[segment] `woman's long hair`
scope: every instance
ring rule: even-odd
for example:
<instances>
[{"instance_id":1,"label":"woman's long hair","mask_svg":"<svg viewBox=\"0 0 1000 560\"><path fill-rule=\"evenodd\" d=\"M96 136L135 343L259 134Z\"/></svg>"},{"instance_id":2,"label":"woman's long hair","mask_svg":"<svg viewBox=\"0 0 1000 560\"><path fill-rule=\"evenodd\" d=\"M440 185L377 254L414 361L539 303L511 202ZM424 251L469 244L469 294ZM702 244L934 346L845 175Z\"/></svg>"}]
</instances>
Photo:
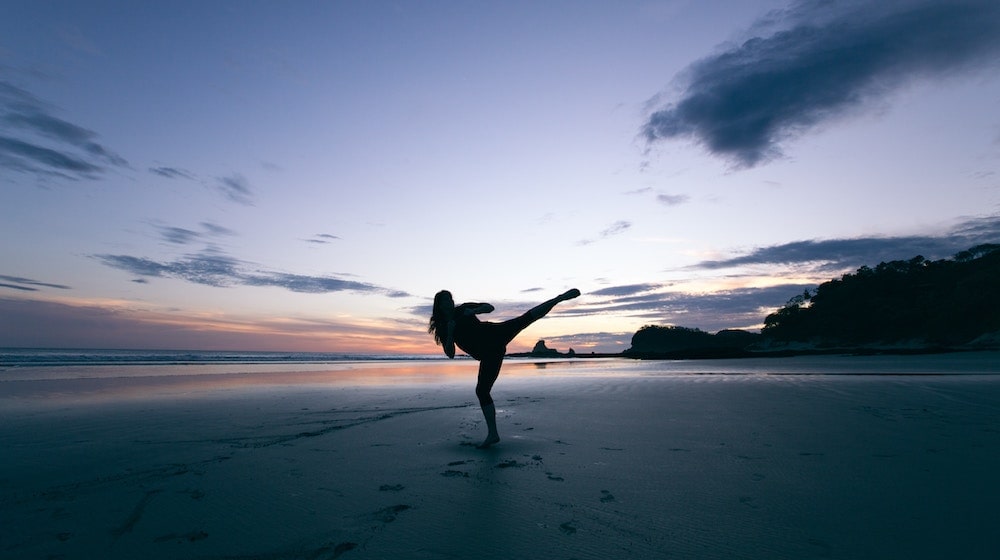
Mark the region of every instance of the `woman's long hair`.
<instances>
[{"instance_id":1,"label":"woman's long hair","mask_svg":"<svg viewBox=\"0 0 1000 560\"><path fill-rule=\"evenodd\" d=\"M442 337L444 334L441 330L447 328L447 323L453 318L454 310L454 301L451 293L446 290L441 290L435 295L433 309L429 324L428 332L432 334L437 345L442 344Z\"/></svg>"}]
</instances>

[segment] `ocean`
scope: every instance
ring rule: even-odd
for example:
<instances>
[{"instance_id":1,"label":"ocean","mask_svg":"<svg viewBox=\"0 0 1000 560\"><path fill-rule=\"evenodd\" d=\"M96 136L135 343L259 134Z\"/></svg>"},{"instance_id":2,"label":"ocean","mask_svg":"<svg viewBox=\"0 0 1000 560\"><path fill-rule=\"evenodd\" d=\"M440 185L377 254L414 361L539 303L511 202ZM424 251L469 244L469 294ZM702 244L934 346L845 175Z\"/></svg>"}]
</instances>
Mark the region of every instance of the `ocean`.
<instances>
[{"instance_id":1,"label":"ocean","mask_svg":"<svg viewBox=\"0 0 1000 560\"><path fill-rule=\"evenodd\" d=\"M433 359L437 356L417 355L391 355L297 352L231 351L151 350L27 348L0 348L0 370L23 367L48 367L94 365L106 366L121 365L181 365L204 364L259 364L270 363L321 364L345 362L384 361L408 361Z\"/></svg>"},{"instance_id":2,"label":"ocean","mask_svg":"<svg viewBox=\"0 0 1000 560\"><path fill-rule=\"evenodd\" d=\"M463 356L451 361L442 355L406 355L303 352L157 350L0 348L0 381L37 379L138 376L159 376L228 373L338 371L387 368L448 368L459 365L468 370L471 359ZM1000 352L979 351L915 355L833 355L696 360L636 360L624 358L507 358L505 371L516 368L539 374L555 373L656 376L698 375L1000 375Z\"/></svg>"}]
</instances>

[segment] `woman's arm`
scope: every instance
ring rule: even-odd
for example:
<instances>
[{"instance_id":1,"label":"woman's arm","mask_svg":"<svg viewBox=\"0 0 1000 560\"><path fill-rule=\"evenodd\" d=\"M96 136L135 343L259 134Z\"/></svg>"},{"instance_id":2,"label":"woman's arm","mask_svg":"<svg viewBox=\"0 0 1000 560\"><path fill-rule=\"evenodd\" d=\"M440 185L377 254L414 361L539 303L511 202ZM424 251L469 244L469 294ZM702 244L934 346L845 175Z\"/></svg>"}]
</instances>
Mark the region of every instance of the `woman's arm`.
<instances>
[{"instance_id":1,"label":"woman's arm","mask_svg":"<svg viewBox=\"0 0 1000 560\"><path fill-rule=\"evenodd\" d=\"M470 307L466 308L466 314L477 314L490 313L495 310L494 306L488 303L477 303L475 304L471 304Z\"/></svg>"},{"instance_id":2,"label":"woman's arm","mask_svg":"<svg viewBox=\"0 0 1000 560\"><path fill-rule=\"evenodd\" d=\"M453 359L455 356L454 331L455 327L455 320L449 320L446 327L446 331L444 339L442 342L443 349L448 357Z\"/></svg>"}]
</instances>

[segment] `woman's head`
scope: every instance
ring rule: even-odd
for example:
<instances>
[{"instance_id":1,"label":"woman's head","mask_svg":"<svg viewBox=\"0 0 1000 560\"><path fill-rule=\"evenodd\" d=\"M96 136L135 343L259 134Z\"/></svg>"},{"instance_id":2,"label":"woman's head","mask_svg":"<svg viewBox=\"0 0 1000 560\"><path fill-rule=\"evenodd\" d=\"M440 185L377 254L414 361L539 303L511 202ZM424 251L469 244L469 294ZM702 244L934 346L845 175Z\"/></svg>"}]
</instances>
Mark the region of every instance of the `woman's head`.
<instances>
[{"instance_id":1,"label":"woman's head","mask_svg":"<svg viewBox=\"0 0 1000 560\"><path fill-rule=\"evenodd\" d=\"M452 294L446 290L441 290L435 295L432 315L430 319L428 332L434 335L435 342L441 345L441 334L438 329L442 328L446 328L448 321L452 320L455 306Z\"/></svg>"}]
</instances>

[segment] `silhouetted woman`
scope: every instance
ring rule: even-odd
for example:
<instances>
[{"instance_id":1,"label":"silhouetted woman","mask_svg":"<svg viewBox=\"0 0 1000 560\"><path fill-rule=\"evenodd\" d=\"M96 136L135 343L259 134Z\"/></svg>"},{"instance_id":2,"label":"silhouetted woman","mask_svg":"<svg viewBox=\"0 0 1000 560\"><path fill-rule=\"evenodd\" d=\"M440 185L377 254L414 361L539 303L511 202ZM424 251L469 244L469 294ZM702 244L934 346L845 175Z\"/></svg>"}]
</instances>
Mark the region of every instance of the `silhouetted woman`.
<instances>
[{"instance_id":1,"label":"silhouetted woman","mask_svg":"<svg viewBox=\"0 0 1000 560\"><path fill-rule=\"evenodd\" d=\"M488 429L488 435L479 448L486 448L500 441L496 425L495 406L490 391L499 374L507 345L525 328L548 313L559 303L580 296L579 290L572 289L531 309L519 317L498 323L480 321L475 315L494 311L494 307L487 303L464 303L456 307L451 293L445 289L436 294L429 329L438 344L442 345L448 358L454 358L456 346L480 362L476 392Z\"/></svg>"}]
</instances>

